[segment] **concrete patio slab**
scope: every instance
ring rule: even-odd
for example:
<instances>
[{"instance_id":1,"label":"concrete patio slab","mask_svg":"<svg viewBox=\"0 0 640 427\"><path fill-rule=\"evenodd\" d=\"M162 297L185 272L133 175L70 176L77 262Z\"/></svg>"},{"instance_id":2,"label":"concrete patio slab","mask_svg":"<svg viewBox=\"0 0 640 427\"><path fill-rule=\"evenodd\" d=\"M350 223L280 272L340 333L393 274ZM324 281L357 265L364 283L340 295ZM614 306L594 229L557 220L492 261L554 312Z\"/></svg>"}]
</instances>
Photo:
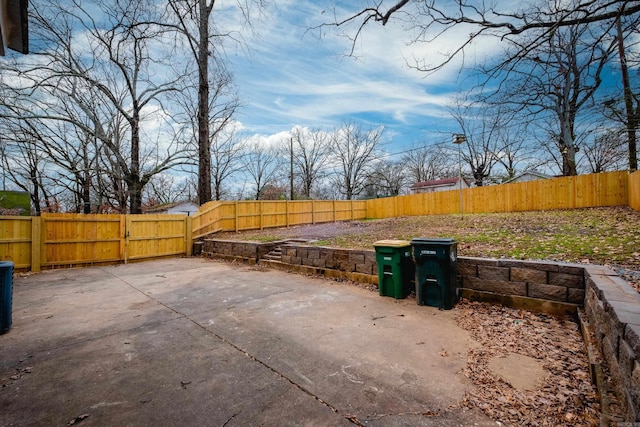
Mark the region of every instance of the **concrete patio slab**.
<instances>
[{"instance_id":1,"label":"concrete patio slab","mask_svg":"<svg viewBox=\"0 0 640 427\"><path fill-rule=\"evenodd\" d=\"M459 405L470 385L460 373L466 362L468 349L476 343L455 323L454 312L416 305L415 299L395 300L355 286L250 266L215 262L199 258L179 258L125 265L49 271L14 279L13 328L0 337L0 426L55 425L196 425L229 426L261 425L480 426L497 425L479 412L463 410Z\"/></svg>"}]
</instances>

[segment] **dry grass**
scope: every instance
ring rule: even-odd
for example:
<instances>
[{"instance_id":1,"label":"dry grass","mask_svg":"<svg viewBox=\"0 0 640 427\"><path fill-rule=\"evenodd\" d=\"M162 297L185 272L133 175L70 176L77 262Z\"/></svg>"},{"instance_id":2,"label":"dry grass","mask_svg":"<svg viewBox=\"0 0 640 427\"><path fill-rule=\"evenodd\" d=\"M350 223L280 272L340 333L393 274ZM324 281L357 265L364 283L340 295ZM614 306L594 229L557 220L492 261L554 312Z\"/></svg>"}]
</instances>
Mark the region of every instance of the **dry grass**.
<instances>
[{"instance_id":1,"label":"dry grass","mask_svg":"<svg viewBox=\"0 0 640 427\"><path fill-rule=\"evenodd\" d=\"M614 265L632 269L640 269L640 213L626 207L613 207L572 210L482 214L420 216L298 226L286 228L258 230L236 233L218 233L216 237L232 239L268 241L289 238L305 238L317 240L316 244L328 246L350 248L372 248L375 241L385 239L397 239L410 240L416 237L439 238L452 238L457 239L459 255L485 257L546 260Z\"/></svg>"}]
</instances>

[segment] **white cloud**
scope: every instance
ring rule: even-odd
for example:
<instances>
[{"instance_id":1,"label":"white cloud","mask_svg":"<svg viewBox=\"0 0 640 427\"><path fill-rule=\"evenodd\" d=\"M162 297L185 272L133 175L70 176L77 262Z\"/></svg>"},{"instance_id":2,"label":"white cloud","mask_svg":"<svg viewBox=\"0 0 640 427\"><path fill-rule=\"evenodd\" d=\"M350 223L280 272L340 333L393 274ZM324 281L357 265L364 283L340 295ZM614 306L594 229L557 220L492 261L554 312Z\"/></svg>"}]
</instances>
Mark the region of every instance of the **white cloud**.
<instances>
[{"instance_id":1,"label":"white cloud","mask_svg":"<svg viewBox=\"0 0 640 427\"><path fill-rule=\"evenodd\" d=\"M345 57L351 47L349 40L338 36L330 29L325 30L321 39L316 38L318 31L308 31L309 27L329 21L332 11L312 2L289 2L285 4L278 3L277 9L264 10L264 18L253 22L258 34L251 33L250 56L237 55L231 58L235 66L235 73L245 106L242 111L242 120L249 130L265 133L289 129L296 125L331 128L348 119L355 119L383 124L390 128L425 126L426 122L440 123L446 114L445 107L459 90L454 64L436 75L428 77L405 64L412 55L428 57L435 51L445 51L456 45L458 39L450 38L437 45L407 45L408 33L399 26L382 27L374 23L365 29L356 47L356 57ZM476 54L484 54L496 48L489 45L478 47ZM398 131L399 135L414 134L419 131ZM465 34L461 29L457 35L462 38Z\"/></svg>"}]
</instances>

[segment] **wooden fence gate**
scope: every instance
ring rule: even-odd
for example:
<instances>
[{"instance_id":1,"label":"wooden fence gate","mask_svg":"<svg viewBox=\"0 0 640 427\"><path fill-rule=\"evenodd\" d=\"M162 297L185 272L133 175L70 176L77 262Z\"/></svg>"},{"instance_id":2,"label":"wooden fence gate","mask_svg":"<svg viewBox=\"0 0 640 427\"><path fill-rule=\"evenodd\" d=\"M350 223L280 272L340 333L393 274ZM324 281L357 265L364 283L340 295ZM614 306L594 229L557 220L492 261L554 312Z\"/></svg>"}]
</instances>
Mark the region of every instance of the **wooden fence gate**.
<instances>
[{"instance_id":1,"label":"wooden fence gate","mask_svg":"<svg viewBox=\"0 0 640 427\"><path fill-rule=\"evenodd\" d=\"M0 217L0 259L12 259L17 270L39 271L43 268L71 267L92 264L110 264L178 255L190 255L192 246L191 218L183 215L126 215L44 214L40 217Z\"/></svg>"}]
</instances>

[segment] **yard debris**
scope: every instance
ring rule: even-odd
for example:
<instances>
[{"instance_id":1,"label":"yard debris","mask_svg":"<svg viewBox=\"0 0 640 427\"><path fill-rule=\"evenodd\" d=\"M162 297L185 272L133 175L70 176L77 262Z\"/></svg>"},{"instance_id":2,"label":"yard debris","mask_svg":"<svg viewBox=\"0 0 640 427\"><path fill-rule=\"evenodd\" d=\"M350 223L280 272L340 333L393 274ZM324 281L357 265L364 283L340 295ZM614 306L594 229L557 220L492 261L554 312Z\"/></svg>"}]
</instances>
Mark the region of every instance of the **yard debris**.
<instances>
[{"instance_id":1,"label":"yard debris","mask_svg":"<svg viewBox=\"0 0 640 427\"><path fill-rule=\"evenodd\" d=\"M15 381L23 377L23 374L27 374L31 373L33 368L31 367L27 367L23 368L16 368L17 373L9 377L9 379Z\"/></svg>"},{"instance_id":2,"label":"yard debris","mask_svg":"<svg viewBox=\"0 0 640 427\"><path fill-rule=\"evenodd\" d=\"M461 406L469 408L476 407L493 419L507 425L528 426L555 426L559 425L588 426L599 424L600 410L597 392L591 382L587 357L578 325L570 318L556 318L546 315L508 307L467 301L463 299L456 308L458 324L482 345L468 351L467 367L462 372L475 386L464 398ZM539 360L547 374L542 384L534 390L518 390L497 375L488 368L489 360L495 357L505 357L512 353L527 356Z\"/></svg>"},{"instance_id":3,"label":"yard debris","mask_svg":"<svg viewBox=\"0 0 640 427\"><path fill-rule=\"evenodd\" d=\"M74 425L80 422L89 417L89 414L83 414L78 416L72 420L67 424L69 426Z\"/></svg>"}]
</instances>

